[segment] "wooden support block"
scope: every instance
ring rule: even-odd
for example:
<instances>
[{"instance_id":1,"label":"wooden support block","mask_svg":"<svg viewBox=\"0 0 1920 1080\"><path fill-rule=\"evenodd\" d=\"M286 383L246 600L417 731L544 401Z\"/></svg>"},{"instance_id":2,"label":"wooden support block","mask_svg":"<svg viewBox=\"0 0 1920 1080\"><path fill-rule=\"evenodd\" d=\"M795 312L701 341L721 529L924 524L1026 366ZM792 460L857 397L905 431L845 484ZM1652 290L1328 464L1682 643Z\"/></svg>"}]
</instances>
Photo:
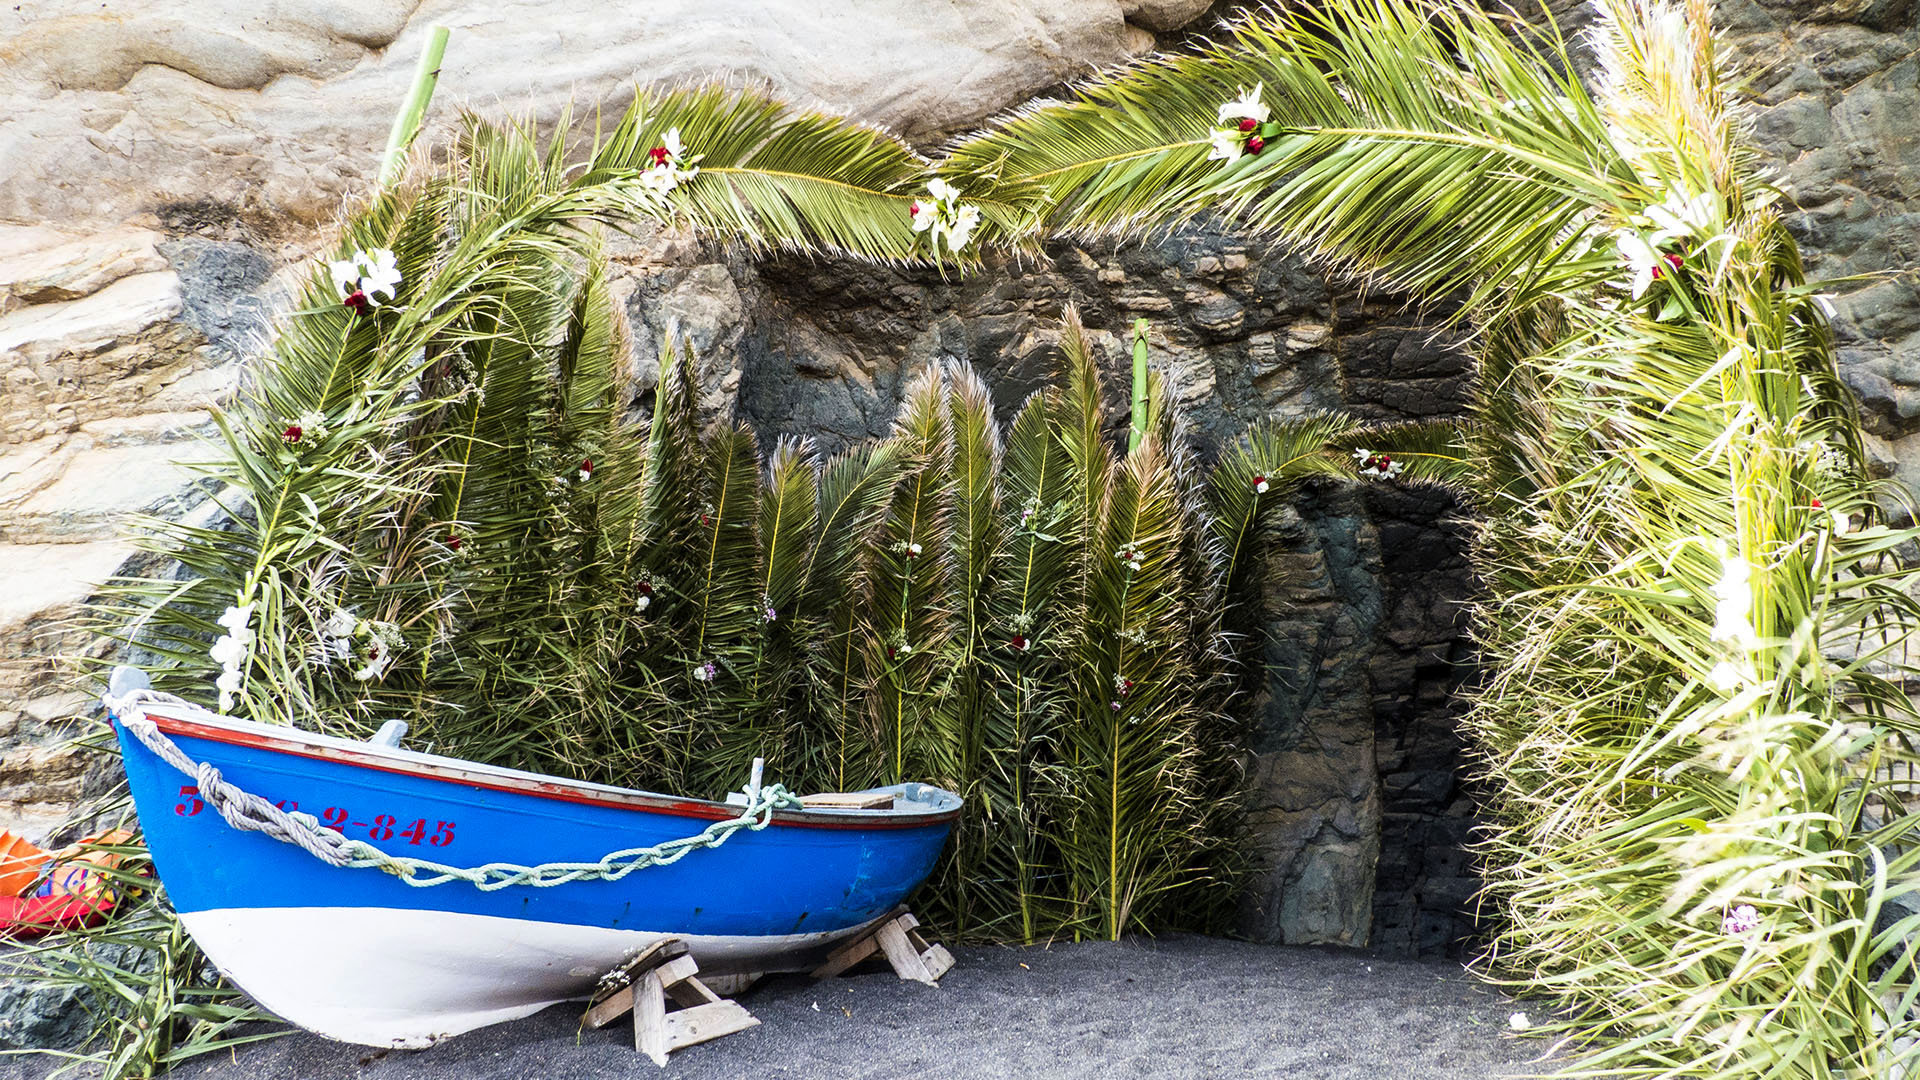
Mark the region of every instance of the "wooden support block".
<instances>
[{"instance_id":1,"label":"wooden support block","mask_svg":"<svg viewBox=\"0 0 1920 1080\"><path fill-rule=\"evenodd\" d=\"M879 948L872 933L867 933L835 949L824 963L810 974L813 978L820 979L833 977L855 966L876 952Z\"/></svg>"},{"instance_id":2,"label":"wooden support block","mask_svg":"<svg viewBox=\"0 0 1920 1080\"><path fill-rule=\"evenodd\" d=\"M708 1003L666 1014L665 1021L669 1050L676 1050L714 1039L759 1025L760 1021L736 1002L715 999Z\"/></svg>"},{"instance_id":3,"label":"wooden support block","mask_svg":"<svg viewBox=\"0 0 1920 1080\"><path fill-rule=\"evenodd\" d=\"M814 978L825 978L840 974L876 953L883 954L900 978L932 985L955 964L951 953L939 944L930 944L920 930L917 918L902 905L858 937L843 944L830 953L826 961L812 972Z\"/></svg>"},{"instance_id":4,"label":"wooden support block","mask_svg":"<svg viewBox=\"0 0 1920 1080\"><path fill-rule=\"evenodd\" d=\"M657 1065L664 1067L667 1063L671 1045L666 1022L665 995L656 971L648 971L634 987L634 1037L636 1050L647 1055Z\"/></svg>"},{"instance_id":5,"label":"wooden support block","mask_svg":"<svg viewBox=\"0 0 1920 1080\"><path fill-rule=\"evenodd\" d=\"M723 998L735 997L749 989L764 976L764 972L744 972L739 973L703 976L700 981L708 989Z\"/></svg>"},{"instance_id":6,"label":"wooden support block","mask_svg":"<svg viewBox=\"0 0 1920 1080\"><path fill-rule=\"evenodd\" d=\"M836 793L821 793L803 796L801 801L804 807L819 809L892 809L895 799L894 794L889 792L864 792Z\"/></svg>"},{"instance_id":7,"label":"wooden support block","mask_svg":"<svg viewBox=\"0 0 1920 1080\"><path fill-rule=\"evenodd\" d=\"M635 1048L663 1067L672 1051L759 1025L759 1021L738 1004L720 997L698 977L698 966L681 940L665 938L633 957L603 979L602 984L582 1023L596 1030L630 1010L633 1015ZM682 1008L670 1012L668 999Z\"/></svg>"},{"instance_id":8,"label":"wooden support block","mask_svg":"<svg viewBox=\"0 0 1920 1080\"><path fill-rule=\"evenodd\" d=\"M907 938L907 932L897 920L890 920L879 928L875 935L876 940L899 978L932 985L936 980L918 951Z\"/></svg>"}]
</instances>

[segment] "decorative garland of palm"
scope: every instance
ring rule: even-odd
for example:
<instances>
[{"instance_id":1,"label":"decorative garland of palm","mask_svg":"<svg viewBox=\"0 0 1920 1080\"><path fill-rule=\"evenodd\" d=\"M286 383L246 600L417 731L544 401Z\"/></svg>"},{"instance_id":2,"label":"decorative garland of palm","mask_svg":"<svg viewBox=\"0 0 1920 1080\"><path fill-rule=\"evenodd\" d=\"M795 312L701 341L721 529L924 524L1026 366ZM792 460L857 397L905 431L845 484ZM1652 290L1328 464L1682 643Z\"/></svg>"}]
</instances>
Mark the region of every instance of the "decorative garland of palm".
<instances>
[{"instance_id":1,"label":"decorative garland of palm","mask_svg":"<svg viewBox=\"0 0 1920 1080\"><path fill-rule=\"evenodd\" d=\"M1027 109L956 145L939 170L960 188L1021 211L1015 229L1123 237L1221 207L1343 269L1432 300L1465 297L1458 317L1479 329L1481 373L1474 418L1455 447L1429 430L1411 442L1415 472L1469 480L1489 518L1475 555L1490 594L1478 621L1491 676L1468 721L1492 797L1486 888L1505 920L1488 960L1517 986L1550 994L1561 1008L1549 1026L1592 1050L1569 1075L1760 1077L1883 1076L1915 1059L1916 921L1883 919L1889 900L1916 888L1915 822L1880 771L1920 728L1899 685L1898 646L1920 621L1890 552L1916 535L1877 527L1854 410L1836 376L1827 323L1748 143L1702 0L1603 0L1599 91L1589 95L1555 36L1531 54L1497 18L1449 0L1335 0L1240 22L1231 41L1101 78L1071 102Z\"/></svg>"}]
</instances>

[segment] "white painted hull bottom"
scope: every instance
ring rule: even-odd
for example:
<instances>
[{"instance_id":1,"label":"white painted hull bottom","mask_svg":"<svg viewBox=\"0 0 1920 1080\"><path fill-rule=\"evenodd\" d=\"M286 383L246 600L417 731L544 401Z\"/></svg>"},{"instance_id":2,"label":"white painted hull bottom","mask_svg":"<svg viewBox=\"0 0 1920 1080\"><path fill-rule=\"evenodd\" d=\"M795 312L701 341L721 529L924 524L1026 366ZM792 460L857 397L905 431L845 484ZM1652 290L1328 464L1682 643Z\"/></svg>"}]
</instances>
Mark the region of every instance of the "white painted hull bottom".
<instances>
[{"instance_id":1,"label":"white painted hull bottom","mask_svg":"<svg viewBox=\"0 0 1920 1080\"><path fill-rule=\"evenodd\" d=\"M380 1047L419 1048L478 1027L525 1017L558 1002L588 997L598 977L663 933L545 923L474 914L383 908L306 907L208 910L181 914L182 923L223 974L265 1008L293 1024L331 1039ZM682 935L704 971L798 971L825 946L862 928L817 933L747 937Z\"/></svg>"}]
</instances>

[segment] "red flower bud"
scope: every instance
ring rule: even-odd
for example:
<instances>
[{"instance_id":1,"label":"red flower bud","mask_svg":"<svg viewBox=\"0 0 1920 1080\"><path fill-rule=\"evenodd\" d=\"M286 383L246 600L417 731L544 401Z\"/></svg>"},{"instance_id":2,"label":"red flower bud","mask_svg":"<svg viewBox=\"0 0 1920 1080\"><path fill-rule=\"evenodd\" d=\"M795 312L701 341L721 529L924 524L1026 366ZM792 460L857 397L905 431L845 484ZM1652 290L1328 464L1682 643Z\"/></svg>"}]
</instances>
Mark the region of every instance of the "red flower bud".
<instances>
[{"instance_id":1,"label":"red flower bud","mask_svg":"<svg viewBox=\"0 0 1920 1080\"><path fill-rule=\"evenodd\" d=\"M1666 254L1665 261L1669 263L1673 269L1677 270L1681 268L1683 264L1683 257L1679 254Z\"/></svg>"},{"instance_id":2,"label":"red flower bud","mask_svg":"<svg viewBox=\"0 0 1920 1080\"><path fill-rule=\"evenodd\" d=\"M910 205L909 212L911 216L917 216L921 210L920 204L917 201Z\"/></svg>"},{"instance_id":3,"label":"red flower bud","mask_svg":"<svg viewBox=\"0 0 1920 1080\"><path fill-rule=\"evenodd\" d=\"M1017 650L1026 650L1028 643L1027 637L1016 635L1011 639L1009 643L1011 647Z\"/></svg>"},{"instance_id":4,"label":"red flower bud","mask_svg":"<svg viewBox=\"0 0 1920 1080\"><path fill-rule=\"evenodd\" d=\"M1264 140L1260 137L1256 135L1249 138L1244 145L1249 154L1257 154L1261 152L1264 147Z\"/></svg>"},{"instance_id":5,"label":"red flower bud","mask_svg":"<svg viewBox=\"0 0 1920 1080\"><path fill-rule=\"evenodd\" d=\"M462 543L461 539L455 534L450 533L446 539L446 545L452 550L456 551L460 550Z\"/></svg>"},{"instance_id":6,"label":"red flower bud","mask_svg":"<svg viewBox=\"0 0 1920 1080\"><path fill-rule=\"evenodd\" d=\"M653 591L651 583L643 581L638 585L639 593L644 596L651 596Z\"/></svg>"},{"instance_id":7,"label":"red flower bud","mask_svg":"<svg viewBox=\"0 0 1920 1080\"><path fill-rule=\"evenodd\" d=\"M664 146L656 146L649 151L649 155L652 165L656 166L665 165L671 158L671 152Z\"/></svg>"},{"instance_id":8,"label":"red flower bud","mask_svg":"<svg viewBox=\"0 0 1920 1080\"><path fill-rule=\"evenodd\" d=\"M357 314L364 315L370 312L372 306L370 300L362 290L356 289L343 299L343 305L352 310Z\"/></svg>"},{"instance_id":9,"label":"red flower bud","mask_svg":"<svg viewBox=\"0 0 1920 1080\"><path fill-rule=\"evenodd\" d=\"M1252 132L1257 128L1258 122L1249 116L1241 120L1239 126L1239 130L1243 132Z\"/></svg>"},{"instance_id":10,"label":"red flower bud","mask_svg":"<svg viewBox=\"0 0 1920 1080\"><path fill-rule=\"evenodd\" d=\"M1816 509L1823 509L1823 503L1817 498L1813 498L1811 501L1811 508Z\"/></svg>"},{"instance_id":11,"label":"red flower bud","mask_svg":"<svg viewBox=\"0 0 1920 1080\"><path fill-rule=\"evenodd\" d=\"M283 431L282 438L288 443L297 443L301 440L303 433L302 428L298 425L290 425Z\"/></svg>"},{"instance_id":12,"label":"red flower bud","mask_svg":"<svg viewBox=\"0 0 1920 1080\"><path fill-rule=\"evenodd\" d=\"M893 646L888 646L887 651L887 655L888 659L894 659L897 655L897 647Z\"/></svg>"},{"instance_id":13,"label":"red flower bud","mask_svg":"<svg viewBox=\"0 0 1920 1080\"><path fill-rule=\"evenodd\" d=\"M583 459L578 471L591 474L593 466L590 459Z\"/></svg>"}]
</instances>

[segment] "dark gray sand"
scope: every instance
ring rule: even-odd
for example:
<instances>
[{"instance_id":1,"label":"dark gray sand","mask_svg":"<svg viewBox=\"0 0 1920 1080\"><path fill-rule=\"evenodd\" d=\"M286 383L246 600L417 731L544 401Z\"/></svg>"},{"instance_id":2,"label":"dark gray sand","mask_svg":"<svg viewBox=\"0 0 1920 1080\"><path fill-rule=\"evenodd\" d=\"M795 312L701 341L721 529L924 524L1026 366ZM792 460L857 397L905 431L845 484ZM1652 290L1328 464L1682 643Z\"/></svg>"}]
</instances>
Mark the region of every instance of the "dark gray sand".
<instances>
[{"instance_id":1,"label":"dark gray sand","mask_svg":"<svg viewBox=\"0 0 1920 1080\"><path fill-rule=\"evenodd\" d=\"M1349 950L1271 947L1195 936L1159 940L956 950L957 964L937 989L899 981L887 970L864 965L851 975L819 983L794 975L767 979L739 999L763 1022L759 1027L677 1053L663 1070L633 1051L630 1025L622 1020L601 1031L579 1032L579 1005L561 1005L524 1020L479 1030L426 1051L378 1051L296 1034L186 1064L171 1076L271 1080L584 1080L591 1078L792 1078L796 1080L914 1080L1271 1077L1293 1080L1469 1080L1537 1074L1544 1041L1511 1038L1508 1017L1520 1007L1449 962L1384 959ZM0 1079L24 1076L17 1068L0 1059Z\"/></svg>"}]
</instances>

